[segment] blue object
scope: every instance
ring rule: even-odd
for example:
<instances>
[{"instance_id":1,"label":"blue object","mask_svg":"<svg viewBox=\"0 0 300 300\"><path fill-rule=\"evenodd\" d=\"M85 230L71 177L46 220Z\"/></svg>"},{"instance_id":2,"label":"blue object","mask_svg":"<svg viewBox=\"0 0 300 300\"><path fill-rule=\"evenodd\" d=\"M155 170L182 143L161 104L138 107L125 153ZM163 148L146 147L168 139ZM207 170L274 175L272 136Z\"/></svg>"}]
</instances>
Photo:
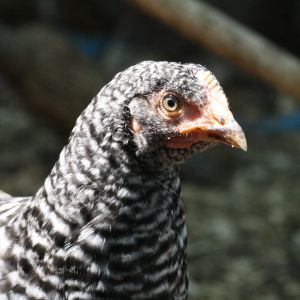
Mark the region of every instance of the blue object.
<instances>
[{"instance_id":1,"label":"blue object","mask_svg":"<svg viewBox=\"0 0 300 300\"><path fill-rule=\"evenodd\" d=\"M261 120L253 123L249 123L245 122L244 125L248 130L255 131L261 133L269 134L274 133L281 133L289 131L290 132L295 132L300 131L300 107L299 109L295 111L290 114L266 120ZM243 122L241 125L242 125L243 128Z\"/></svg>"},{"instance_id":2,"label":"blue object","mask_svg":"<svg viewBox=\"0 0 300 300\"><path fill-rule=\"evenodd\" d=\"M110 35L105 34L93 35L89 35L84 33L72 32L68 32L68 36L70 40L74 45L77 48L84 53L89 56L100 56L106 49L106 48L110 42L111 38Z\"/></svg>"}]
</instances>

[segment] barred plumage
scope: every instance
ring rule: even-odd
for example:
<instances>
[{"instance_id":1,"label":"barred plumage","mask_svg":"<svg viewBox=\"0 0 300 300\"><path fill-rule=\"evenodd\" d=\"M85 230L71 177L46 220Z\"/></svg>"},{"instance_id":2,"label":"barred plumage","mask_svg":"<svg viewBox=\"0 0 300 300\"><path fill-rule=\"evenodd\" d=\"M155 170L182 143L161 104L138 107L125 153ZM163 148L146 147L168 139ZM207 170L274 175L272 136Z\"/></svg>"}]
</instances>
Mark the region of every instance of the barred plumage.
<instances>
[{"instance_id":1,"label":"barred plumage","mask_svg":"<svg viewBox=\"0 0 300 300\"><path fill-rule=\"evenodd\" d=\"M15 198L0 192L0 299L145 299L182 300L187 299L188 283L186 261L187 236L177 165L194 153L221 142L246 149L244 134L229 112L226 98L214 76L200 65L145 61L116 75L114 79L103 88L78 119L67 145L62 151L57 162L41 188L33 197ZM161 99L167 99L169 107L164 107Z\"/></svg>"}]
</instances>

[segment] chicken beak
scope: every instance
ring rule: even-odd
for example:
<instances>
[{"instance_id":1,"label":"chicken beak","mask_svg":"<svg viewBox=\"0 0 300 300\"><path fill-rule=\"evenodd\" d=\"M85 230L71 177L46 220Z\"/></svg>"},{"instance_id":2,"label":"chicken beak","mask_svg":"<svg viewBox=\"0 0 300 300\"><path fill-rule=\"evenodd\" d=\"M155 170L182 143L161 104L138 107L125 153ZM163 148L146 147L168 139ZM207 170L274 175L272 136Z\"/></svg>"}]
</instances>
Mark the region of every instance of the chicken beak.
<instances>
[{"instance_id":1,"label":"chicken beak","mask_svg":"<svg viewBox=\"0 0 300 300\"><path fill-rule=\"evenodd\" d=\"M196 119L183 122L177 127L177 131L182 134L190 134L194 144L201 141L210 142L221 143L247 151L247 143L244 132L233 116L227 105L227 104L215 100L211 102L204 113Z\"/></svg>"},{"instance_id":2,"label":"chicken beak","mask_svg":"<svg viewBox=\"0 0 300 300\"><path fill-rule=\"evenodd\" d=\"M191 126L179 129L180 134L192 134L194 137L194 143L201 142L199 141L210 142L221 143L247 151L247 143L244 132L238 123L233 119L232 119L230 123L225 125L220 126L212 124L190 124Z\"/></svg>"}]
</instances>

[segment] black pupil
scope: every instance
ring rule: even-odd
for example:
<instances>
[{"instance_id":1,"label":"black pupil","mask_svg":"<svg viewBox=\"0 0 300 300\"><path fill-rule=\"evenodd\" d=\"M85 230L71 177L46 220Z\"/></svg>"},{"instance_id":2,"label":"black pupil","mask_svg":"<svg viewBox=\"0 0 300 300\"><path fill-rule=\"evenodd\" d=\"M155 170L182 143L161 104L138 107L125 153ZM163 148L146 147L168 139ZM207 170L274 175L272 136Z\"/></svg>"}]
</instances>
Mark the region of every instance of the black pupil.
<instances>
[{"instance_id":1,"label":"black pupil","mask_svg":"<svg viewBox=\"0 0 300 300\"><path fill-rule=\"evenodd\" d=\"M177 104L177 99L175 97L171 96L170 95L167 99L167 103L170 108L175 108Z\"/></svg>"}]
</instances>

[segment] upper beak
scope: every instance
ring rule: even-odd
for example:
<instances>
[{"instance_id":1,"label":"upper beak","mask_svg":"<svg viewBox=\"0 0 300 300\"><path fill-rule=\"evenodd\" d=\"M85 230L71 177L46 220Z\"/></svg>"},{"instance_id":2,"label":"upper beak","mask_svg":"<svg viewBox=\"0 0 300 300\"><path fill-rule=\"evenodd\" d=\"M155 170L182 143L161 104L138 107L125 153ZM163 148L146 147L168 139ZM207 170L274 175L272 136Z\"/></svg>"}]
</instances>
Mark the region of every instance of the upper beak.
<instances>
[{"instance_id":1,"label":"upper beak","mask_svg":"<svg viewBox=\"0 0 300 300\"><path fill-rule=\"evenodd\" d=\"M244 132L238 123L237 123L228 107L227 102L223 101L218 101L221 99L211 99L201 115L193 120L190 120L183 122L177 126L177 130L182 134L190 134L190 139L192 140L193 144L201 141L221 143L247 151L247 143Z\"/></svg>"}]
</instances>

